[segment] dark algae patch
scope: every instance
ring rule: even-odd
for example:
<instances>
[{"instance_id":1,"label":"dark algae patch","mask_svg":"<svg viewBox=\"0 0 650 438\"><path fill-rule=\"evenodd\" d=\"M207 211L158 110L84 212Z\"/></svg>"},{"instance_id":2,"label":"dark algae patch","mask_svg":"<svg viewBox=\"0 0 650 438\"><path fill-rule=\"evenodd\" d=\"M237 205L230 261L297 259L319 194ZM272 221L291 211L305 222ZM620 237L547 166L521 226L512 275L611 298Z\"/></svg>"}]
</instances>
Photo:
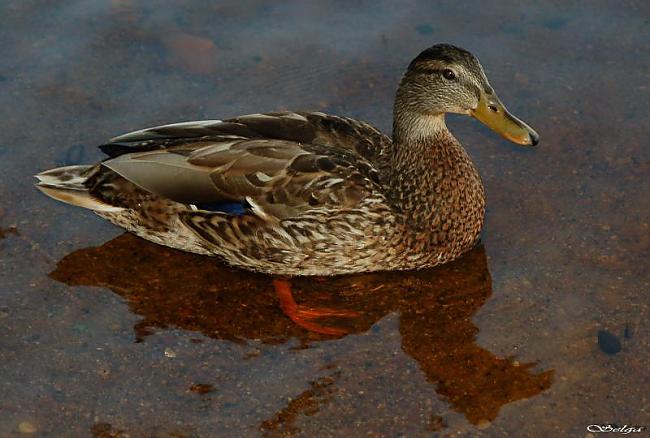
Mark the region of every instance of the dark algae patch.
<instances>
[{"instance_id":1,"label":"dark algae patch","mask_svg":"<svg viewBox=\"0 0 650 438\"><path fill-rule=\"evenodd\" d=\"M93 438L124 438L128 435L122 430L116 429L109 423L97 423L93 425L90 431Z\"/></svg>"},{"instance_id":2,"label":"dark algae patch","mask_svg":"<svg viewBox=\"0 0 650 438\"><path fill-rule=\"evenodd\" d=\"M563 17L551 17L553 18L548 18L544 20L541 22L542 26L548 29L555 30L557 30L561 29L566 26L566 25L569 21L569 20Z\"/></svg>"},{"instance_id":3,"label":"dark algae patch","mask_svg":"<svg viewBox=\"0 0 650 438\"><path fill-rule=\"evenodd\" d=\"M189 389L191 392L196 393L202 395L208 394L214 390L214 386L211 384L196 383L196 384L191 385Z\"/></svg>"},{"instance_id":4,"label":"dark algae patch","mask_svg":"<svg viewBox=\"0 0 650 438\"><path fill-rule=\"evenodd\" d=\"M338 373L335 372L333 376L326 376L310 383L310 388L289 401L289 403L283 409L276 413L272 419L263 421L260 426L260 430L265 437L282 436L292 436L301 432L301 429L295 425L297 418L303 415L308 416L316 414L322 405L329 402L336 395L336 388L335 384Z\"/></svg>"},{"instance_id":5,"label":"dark algae patch","mask_svg":"<svg viewBox=\"0 0 650 438\"><path fill-rule=\"evenodd\" d=\"M416 30L418 34L423 35L429 35L433 34L433 28L431 25L427 24L421 24L416 27Z\"/></svg>"},{"instance_id":6,"label":"dark algae patch","mask_svg":"<svg viewBox=\"0 0 650 438\"><path fill-rule=\"evenodd\" d=\"M11 226L4 228L0 227L0 239L3 239L11 235L18 236L19 234L18 230L16 226Z\"/></svg>"}]
</instances>

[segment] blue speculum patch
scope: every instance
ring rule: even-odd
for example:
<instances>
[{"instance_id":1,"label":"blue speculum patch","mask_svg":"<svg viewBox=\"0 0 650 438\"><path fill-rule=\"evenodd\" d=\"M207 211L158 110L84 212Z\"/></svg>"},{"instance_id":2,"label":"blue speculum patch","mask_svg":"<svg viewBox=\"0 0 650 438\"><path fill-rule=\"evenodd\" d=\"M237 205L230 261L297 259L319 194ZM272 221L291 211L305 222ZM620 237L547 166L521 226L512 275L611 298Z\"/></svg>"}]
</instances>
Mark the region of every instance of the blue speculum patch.
<instances>
[{"instance_id":1,"label":"blue speculum patch","mask_svg":"<svg viewBox=\"0 0 650 438\"><path fill-rule=\"evenodd\" d=\"M198 209L207 211L224 213L237 216L246 214L250 211L250 207L247 202L227 201L225 202L201 203L195 204Z\"/></svg>"}]
</instances>

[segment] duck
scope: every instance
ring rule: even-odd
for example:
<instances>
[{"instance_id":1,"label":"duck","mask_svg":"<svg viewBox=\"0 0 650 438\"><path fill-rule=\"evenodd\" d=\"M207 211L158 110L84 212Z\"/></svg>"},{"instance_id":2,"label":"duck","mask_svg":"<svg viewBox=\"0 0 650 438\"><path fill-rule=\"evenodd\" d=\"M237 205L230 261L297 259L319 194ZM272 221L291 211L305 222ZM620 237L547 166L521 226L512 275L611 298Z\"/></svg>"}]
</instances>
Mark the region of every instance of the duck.
<instances>
[{"instance_id":1,"label":"duck","mask_svg":"<svg viewBox=\"0 0 650 438\"><path fill-rule=\"evenodd\" d=\"M58 201L85 208L144 239L184 251L217 257L233 266L276 276L326 276L375 271L413 270L433 267L456 259L477 245L485 216L485 192L479 172L466 151L445 125L446 113L470 115L510 141L523 146L537 146L540 137L532 128L509 112L490 85L480 61L468 51L450 44L436 44L419 53L409 64L399 84L394 100L392 138L365 121L319 112L278 112L245 115L223 120L192 121L147 128L115 137L99 147L108 157L97 164L60 167L37 174L37 189ZM280 279L275 288L291 303L286 286Z\"/></svg>"}]
</instances>

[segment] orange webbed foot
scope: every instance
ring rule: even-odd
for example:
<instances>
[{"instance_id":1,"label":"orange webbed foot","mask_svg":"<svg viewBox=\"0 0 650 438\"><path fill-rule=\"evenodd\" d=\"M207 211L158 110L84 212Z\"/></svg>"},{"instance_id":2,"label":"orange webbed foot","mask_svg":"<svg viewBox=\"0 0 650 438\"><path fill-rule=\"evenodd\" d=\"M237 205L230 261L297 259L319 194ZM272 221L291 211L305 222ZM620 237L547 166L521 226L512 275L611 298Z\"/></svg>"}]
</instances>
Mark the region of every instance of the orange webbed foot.
<instances>
[{"instance_id":1,"label":"orange webbed foot","mask_svg":"<svg viewBox=\"0 0 650 438\"><path fill-rule=\"evenodd\" d=\"M345 310L341 310L325 307L318 307L314 308L298 305L294 299L292 294L290 281L286 280L274 279L273 282L275 290L280 302L280 306L283 311L293 322L309 331L317 333L335 336L342 336L348 333L346 330L339 328L318 324L315 320L328 317L355 317L360 316L358 312Z\"/></svg>"}]
</instances>

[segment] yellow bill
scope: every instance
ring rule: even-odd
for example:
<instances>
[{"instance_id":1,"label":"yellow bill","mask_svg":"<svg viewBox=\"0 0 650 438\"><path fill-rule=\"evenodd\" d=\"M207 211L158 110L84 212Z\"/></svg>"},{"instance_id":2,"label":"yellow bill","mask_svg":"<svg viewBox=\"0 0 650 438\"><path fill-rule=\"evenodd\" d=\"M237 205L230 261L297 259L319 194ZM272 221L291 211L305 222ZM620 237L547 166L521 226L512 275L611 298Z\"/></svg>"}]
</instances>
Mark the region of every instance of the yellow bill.
<instances>
[{"instance_id":1,"label":"yellow bill","mask_svg":"<svg viewBox=\"0 0 650 438\"><path fill-rule=\"evenodd\" d=\"M528 125L508 112L508 111L499 99L495 95L489 96L482 94L478 105L476 109L470 111L470 114L493 130L512 142L526 146L534 146L538 144L539 140L539 135Z\"/></svg>"}]
</instances>

